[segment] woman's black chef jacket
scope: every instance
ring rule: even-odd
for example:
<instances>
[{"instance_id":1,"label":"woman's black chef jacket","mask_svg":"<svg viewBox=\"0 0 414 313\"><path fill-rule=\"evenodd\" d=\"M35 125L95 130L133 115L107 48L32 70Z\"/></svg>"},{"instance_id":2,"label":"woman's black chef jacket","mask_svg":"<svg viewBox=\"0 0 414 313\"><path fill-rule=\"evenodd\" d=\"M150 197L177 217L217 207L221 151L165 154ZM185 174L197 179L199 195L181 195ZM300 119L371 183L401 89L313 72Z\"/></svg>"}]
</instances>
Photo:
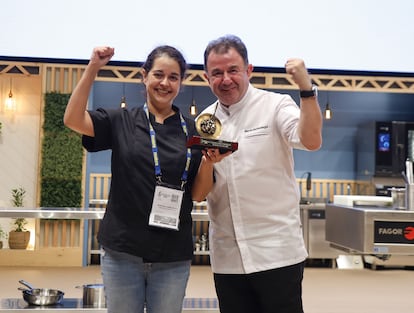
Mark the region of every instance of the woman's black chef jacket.
<instances>
[{"instance_id":1,"label":"woman's black chef jacket","mask_svg":"<svg viewBox=\"0 0 414 313\"><path fill-rule=\"evenodd\" d=\"M95 137L83 136L83 146L90 152L111 149L111 184L106 211L98 231L98 241L103 247L141 257L147 262L171 262L191 259L193 254L192 223L191 212L193 205L191 197L191 188L200 163L201 155L200 151L192 149L192 156L180 214L179 230L170 230L148 225L156 182L153 156L150 139L148 119L142 106L137 108L128 109L99 109L95 111L89 111L94 127ZM157 124L153 116L150 112L150 120L155 131L163 182L179 186L186 162L186 143L187 139L181 125L178 107L172 106L176 114L164 120L164 124ZM185 117L189 137L196 135L194 120Z\"/></svg>"}]
</instances>

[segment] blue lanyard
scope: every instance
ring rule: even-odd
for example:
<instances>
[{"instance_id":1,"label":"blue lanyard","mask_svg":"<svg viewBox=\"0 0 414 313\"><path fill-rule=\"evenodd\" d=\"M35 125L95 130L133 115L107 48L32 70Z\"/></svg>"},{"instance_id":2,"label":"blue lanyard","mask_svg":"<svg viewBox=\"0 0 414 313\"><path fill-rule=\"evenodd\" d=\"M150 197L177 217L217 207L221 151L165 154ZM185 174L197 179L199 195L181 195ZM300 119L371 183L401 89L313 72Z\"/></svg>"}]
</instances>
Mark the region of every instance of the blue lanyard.
<instances>
[{"instance_id":1,"label":"blue lanyard","mask_svg":"<svg viewBox=\"0 0 414 313\"><path fill-rule=\"evenodd\" d=\"M158 154L158 150L156 142L156 134L150 121L149 113L147 104L145 102L144 108L149 124L149 131L151 142L153 156L155 168L155 174L157 181L161 182L161 178L162 174ZM186 164L181 180L181 188L182 190L187 180L189 168L191 160L191 149L187 147L187 157ZM181 113L180 114L181 126L187 138L188 138L188 132L186 123Z\"/></svg>"}]
</instances>

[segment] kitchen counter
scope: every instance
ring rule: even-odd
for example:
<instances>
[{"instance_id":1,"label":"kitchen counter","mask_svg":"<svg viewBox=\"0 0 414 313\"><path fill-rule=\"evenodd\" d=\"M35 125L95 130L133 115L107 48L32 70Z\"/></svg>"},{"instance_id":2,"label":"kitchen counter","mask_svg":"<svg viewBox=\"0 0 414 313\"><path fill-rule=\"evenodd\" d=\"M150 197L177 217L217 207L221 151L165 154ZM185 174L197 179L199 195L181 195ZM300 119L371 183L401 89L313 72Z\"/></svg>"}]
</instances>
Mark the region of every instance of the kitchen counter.
<instances>
[{"instance_id":1,"label":"kitchen counter","mask_svg":"<svg viewBox=\"0 0 414 313\"><path fill-rule=\"evenodd\" d=\"M373 206L368 206L358 207L335 204L326 204L326 239L334 247L349 253L372 255L414 255L414 211L398 210L390 208L384 208Z\"/></svg>"},{"instance_id":2,"label":"kitchen counter","mask_svg":"<svg viewBox=\"0 0 414 313\"><path fill-rule=\"evenodd\" d=\"M107 308L96 308L89 306L84 306L82 299L70 298L64 298L60 304L48 306L40 306L30 305L22 299L12 298L7 299L2 299L0 302L0 312L8 312L13 313L18 312L39 311L45 311L49 313L68 313L76 311L80 311L92 313L102 313L107 312ZM215 298L185 298L183 304L183 312L188 313L219 313L218 304L218 300Z\"/></svg>"},{"instance_id":3,"label":"kitchen counter","mask_svg":"<svg viewBox=\"0 0 414 313\"><path fill-rule=\"evenodd\" d=\"M53 305L47 306L41 306L31 305L22 299L12 298L7 299L2 299L0 303L0 312L17 312L38 311L40 310L50 312L57 312L61 313L72 312L76 310L81 311L92 313L96 313L107 312L106 308L96 308L85 306L84 307L82 299L69 298L63 299L61 303Z\"/></svg>"}]
</instances>

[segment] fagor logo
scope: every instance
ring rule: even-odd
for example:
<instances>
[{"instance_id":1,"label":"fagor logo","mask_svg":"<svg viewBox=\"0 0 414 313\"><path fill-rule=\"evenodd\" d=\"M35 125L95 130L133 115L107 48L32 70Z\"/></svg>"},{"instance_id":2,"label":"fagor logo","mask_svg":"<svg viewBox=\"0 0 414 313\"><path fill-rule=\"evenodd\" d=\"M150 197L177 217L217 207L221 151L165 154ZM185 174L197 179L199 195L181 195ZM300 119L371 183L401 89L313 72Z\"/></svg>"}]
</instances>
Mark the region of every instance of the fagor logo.
<instances>
[{"instance_id":1,"label":"fagor logo","mask_svg":"<svg viewBox=\"0 0 414 313\"><path fill-rule=\"evenodd\" d=\"M375 243L381 243L404 244L408 244L414 246L414 222L386 221L375 221L374 224L375 230L374 239Z\"/></svg>"},{"instance_id":2,"label":"fagor logo","mask_svg":"<svg viewBox=\"0 0 414 313\"><path fill-rule=\"evenodd\" d=\"M404 237L408 240L414 240L414 227L410 226L409 226L404 229Z\"/></svg>"},{"instance_id":3,"label":"fagor logo","mask_svg":"<svg viewBox=\"0 0 414 313\"><path fill-rule=\"evenodd\" d=\"M380 235L401 235L403 234L403 230L400 228L393 228L389 227L391 228L379 228L379 231L378 231Z\"/></svg>"}]
</instances>

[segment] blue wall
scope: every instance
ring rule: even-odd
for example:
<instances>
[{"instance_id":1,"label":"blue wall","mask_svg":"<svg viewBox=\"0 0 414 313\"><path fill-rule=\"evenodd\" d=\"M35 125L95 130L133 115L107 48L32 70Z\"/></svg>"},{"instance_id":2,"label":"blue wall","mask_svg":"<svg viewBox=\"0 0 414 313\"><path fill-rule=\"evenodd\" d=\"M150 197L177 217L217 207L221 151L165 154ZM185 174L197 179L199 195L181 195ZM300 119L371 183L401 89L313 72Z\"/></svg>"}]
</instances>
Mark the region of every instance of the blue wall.
<instances>
[{"instance_id":1,"label":"blue wall","mask_svg":"<svg viewBox=\"0 0 414 313\"><path fill-rule=\"evenodd\" d=\"M331 179L356 179L356 173L357 169L356 160L356 133L359 125L374 121L403 120L410 121L414 121L414 95L410 94L361 92L329 92L329 100L330 106L333 112L333 119L324 121L323 136L323 146L318 152L311 152L295 151L296 172L297 176L301 176L303 172L308 171L312 172L313 177ZM327 102L327 92L323 92L319 98L320 104L323 110Z\"/></svg>"},{"instance_id":2,"label":"blue wall","mask_svg":"<svg viewBox=\"0 0 414 313\"><path fill-rule=\"evenodd\" d=\"M312 172L312 178L341 179L356 179L356 134L358 125L371 121L401 120L414 121L414 94L359 92L319 92L319 101L323 111L329 98L329 103L333 113L333 119L324 121L323 136L323 147L317 152L294 151L296 174L300 178L305 172ZM99 107L118 107L124 88L127 101L129 107L143 104L145 100L144 95L144 88L143 84L103 82L95 82L90 98L90 108L95 109ZM198 87L184 86L175 102L185 115L188 111L194 96L199 112L216 99L208 87ZM88 154L87 163L87 173L95 172L104 173L110 173L110 151L101 152ZM289 93L299 103L298 91L279 90L278 92Z\"/></svg>"}]
</instances>

